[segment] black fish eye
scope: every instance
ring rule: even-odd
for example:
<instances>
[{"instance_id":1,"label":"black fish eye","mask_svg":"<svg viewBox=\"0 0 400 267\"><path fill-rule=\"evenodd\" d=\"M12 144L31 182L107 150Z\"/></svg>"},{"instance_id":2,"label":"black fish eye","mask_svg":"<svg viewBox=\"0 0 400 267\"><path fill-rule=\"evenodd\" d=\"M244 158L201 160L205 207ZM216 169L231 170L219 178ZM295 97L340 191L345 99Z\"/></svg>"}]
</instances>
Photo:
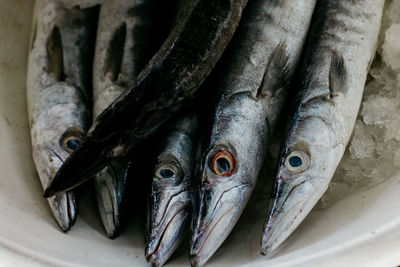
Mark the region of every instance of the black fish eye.
<instances>
[{"instance_id":1,"label":"black fish eye","mask_svg":"<svg viewBox=\"0 0 400 267\"><path fill-rule=\"evenodd\" d=\"M218 160L217 158L217 162L216 160L218 170L222 173L228 172L230 168L230 164L228 160L225 158L219 158Z\"/></svg>"},{"instance_id":2,"label":"black fish eye","mask_svg":"<svg viewBox=\"0 0 400 267\"><path fill-rule=\"evenodd\" d=\"M174 176L174 172L172 170L168 169L161 169L160 172L159 171L161 177L164 178L172 178Z\"/></svg>"},{"instance_id":3,"label":"black fish eye","mask_svg":"<svg viewBox=\"0 0 400 267\"><path fill-rule=\"evenodd\" d=\"M68 140L67 139L66 145L69 149L73 150L77 149L80 145L81 144L81 140L76 138L72 138Z\"/></svg>"},{"instance_id":4,"label":"black fish eye","mask_svg":"<svg viewBox=\"0 0 400 267\"><path fill-rule=\"evenodd\" d=\"M293 156L289 158L289 164L293 167L295 168L301 166L303 162L302 163L302 159L298 156Z\"/></svg>"}]
</instances>

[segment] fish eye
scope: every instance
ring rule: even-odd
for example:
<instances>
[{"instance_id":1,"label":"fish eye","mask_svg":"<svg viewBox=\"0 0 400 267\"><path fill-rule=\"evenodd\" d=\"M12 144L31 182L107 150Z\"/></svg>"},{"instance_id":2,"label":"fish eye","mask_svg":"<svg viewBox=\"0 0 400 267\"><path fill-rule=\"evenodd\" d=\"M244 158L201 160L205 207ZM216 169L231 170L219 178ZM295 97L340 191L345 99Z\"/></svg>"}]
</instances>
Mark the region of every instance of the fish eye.
<instances>
[{"instance_id":1,"label":"fish eye","mask_svg":"<svg viewBox=\"0 0 400 267\"><path fill-rule=\"evenodd\" d=\"M168 163L166 164L160 164L155 173L156 177L160 179L168 179L180 177L180 173L179 168L178 169L175 165Z\"/></svg>"},{"instance_id":2,"label":"fish eye","mask_svg":"<svg viewBox=\"0 0 400 267\"><path fill-rule=\"evenodd\" d=\"M69 136L64 139L63 146L66 150L70 151L74 151L75 150L81 145L82 141L83 140L79 137L73 136Z\"/></svg>"},{"instance_id":3,"label":"fish eye","mask_svg":"<svg viewBox=\"0 0 400 267\"><path fill-rule=\"evenodd\" d=\"M215 155L212 161L211 168L212 166L212 171L219 176L226 177L231 176L235 168L235 159L233 155L229 152L225 150L222 150L215 154Z\"/></svg>"},{"instance_id":4,"label":"fish eye","mask_svg":"<svg viewBox=\"0 0 400 267\"><path fill-rule=\"evenodd\" d=\"M310 157L305 152L301 151L293 151L286 157L285 161L285 165L287 169L293 172L298 173L304 171L309 168L310 164Z\"/></svg>"},{"instance_id":5,"label":"fish eye","mask_svg":"<svg viewBox=\"0 0 400 267\"><path fill-rule=\"evenodd\" d=\"M81 145L82 141L82 136L81 132L75 129L70 129L66 131L61 138L60 142L62 147L68 152L71 152L75 150Z\"/></svg>"}]
</instances>

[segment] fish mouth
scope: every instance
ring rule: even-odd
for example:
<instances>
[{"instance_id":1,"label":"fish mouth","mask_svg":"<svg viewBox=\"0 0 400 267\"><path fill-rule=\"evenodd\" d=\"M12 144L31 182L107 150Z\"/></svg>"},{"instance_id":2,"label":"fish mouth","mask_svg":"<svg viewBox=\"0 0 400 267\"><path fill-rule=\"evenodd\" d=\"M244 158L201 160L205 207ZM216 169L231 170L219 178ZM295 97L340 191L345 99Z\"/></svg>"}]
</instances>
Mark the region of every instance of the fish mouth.
<instances>
[{"instance_id":1,"label":"fish mouth","mask_svg":"<svg viewBox=\"0 0 400 267\"><path fill-rule=\"evenodd\" d=\"M193 234L190 255L192 266L201 266L209 259L225 240L235 225L240 216L246 201L243 201L243 193L240 185L223 192L212 209L207 210L206 215L200 215L197 221L198 226L195 229ZM200 208L199 214L204 213L200 210L204 208L204 206Z\"/></svg>"},{"instance_id":2,"label":"fish mouth","mask_svg":"<svg viewBox=\"0 0 400 267\"><path fill-rule=\"evenodd\" d=\"M184 229L186 225L188 214L188 210L186 207L182 207L166 220L163 220L161 224L157 227L153 227L151 237L151 241L147 244L145 252L146 260L154 266L162 266L168 259L173 253L179 244L182 239Z\"/></svg>"},{"instance_id":3,"label":"fish mouth","mask_svg":"<svg viewBox=\"0 0 400 267\"><path fill-rule=\"evenodd\" d=\"M49 204L52 211L54 215L54 217L62 231L65 232L69 231L71 227L75 224L77 217L77 207L76 202L75 193L71 191L67 191L69 192L65 192L57 194L53 197L48 199Z\"/></svg>"},{"instance_id":4,"label":"fish mouth","mask_svg":"<svg viewBox=\"0 0 400 267\"><path fill-rule=\"evenodd\" d=\"M273 197L270 202L268 216L264 228L261 244L261 254L267 256L271 256L276 250L290 235L304 219L316 203L324 191L325 190L317 190L317 188L307 180L294 184L284 182L283 179L278 179L274 189Z\"/></svg>"},{"instance_id":5,"label":"fish mouth","mask_svg":"<svg viewBox=\"0 0 400 267\"><path fill-rule=\"evenodd\" d=\"M110 185L108 185L106 181L97 182L98 179L100 179L99 174L96 178L96 184L95 183L97 197L98 207L101 219L102 219L103 225L105 229L108 236L113 239L119 234L119 227L120 225L118 204L114 194L111 192ZM107 179L107 177L101 177L103 179ZM107 175L106 173L102 175Z\"/></svg>"},{"instance_id":6,"label":"fish mouth","mask_svg":"<svg viewBox=\"0 0 400 267\"><path fill-rule=\"evenodd\" d=\"M59 193L48 199L48 202L51 210L57 223L63 232L69 231L76 221L77 217L76 191L67 191L65 192ZM44 185L50 180L50 182L52 178L57 169L63 164L64 158L62 154L57 153L52 148L46 148L46 161L40 161L45 164L40 165L44 168L38 168L43 171L38 170L38 173L43 186Z\"/></svg>"},{"instance_id":7,"label":"fish mouth","mask_svg":"<svg viewBox=\"0 0 400 267\"><path fill-rule=\"evenodd\" d=\"M103 225L108 236L112 239L118 236L120 232L122 211L123 200L125 197L125 188L128 171L130 164L126 159L118 161L113 161L102 170L96 174L94 182L98 207L98 208Z\"/></svg>"}]
</instances>

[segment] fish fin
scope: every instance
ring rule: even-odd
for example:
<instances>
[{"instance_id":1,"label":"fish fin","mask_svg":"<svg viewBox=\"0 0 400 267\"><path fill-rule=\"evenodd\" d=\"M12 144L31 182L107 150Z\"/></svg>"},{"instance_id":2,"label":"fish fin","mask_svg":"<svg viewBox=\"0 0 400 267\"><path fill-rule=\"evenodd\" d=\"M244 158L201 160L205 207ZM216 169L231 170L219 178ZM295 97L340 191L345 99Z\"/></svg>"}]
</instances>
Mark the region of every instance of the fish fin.
<instances>
[{"instance_id":1,"label":"fish fin","mask_svg":"<svg viewBox=\"0 0 400 267\"><path fill-rule=\"evenodd\" d=\"M109 46L106 57L105 70L105 76L109 78L112 81L117 81L120 73L123 60L124 48L125 43L126 39L127 29L126 23L123 23L114 33L112 38L110 41Z\"/></svg>"},{"instance_id":2,"label":"fish fin","mask_svg":"<svg viewBox=\"0 0 400 267\"><path fill-rule=\"evenodd\" d=\"M289 78L292 72L291 68L289 66L289 57L286 44L284 42L280 42L276 47L273 52L271 56L270 60L267 66L261 85L258 90L257 94L257 98L263 98L267 96L273 96L280 92L280 89L284 88L289 84L290 80Z\"/></svg>"},{"instance_id":3,"label":"fish fin","mask_svg":"<svg viewBox=\"0 0 400 267\"><path fill-rule=\"evenodd\" d=\"M347 92L347 88L346 84L347 80L347 72L342 54L334 50L332 53L330 69L329 76L329 81L330 97L332 97L336 96L340 93L346 94L345 93Z\"/></svg>"},{"instance_id":4,"label":"fish fin","mask_svg":"<svg viewBox=\"0 0 400 267\"><path fill-rule=\"evenodd\" d=\"M65 81L64 69L64 65L63 50L62 40L59 28L56 25L53 29L47 41L46 48L47 57L46 60L46 70L50 76L54 77L58 81Z\"/></svg>"}]
</instances>

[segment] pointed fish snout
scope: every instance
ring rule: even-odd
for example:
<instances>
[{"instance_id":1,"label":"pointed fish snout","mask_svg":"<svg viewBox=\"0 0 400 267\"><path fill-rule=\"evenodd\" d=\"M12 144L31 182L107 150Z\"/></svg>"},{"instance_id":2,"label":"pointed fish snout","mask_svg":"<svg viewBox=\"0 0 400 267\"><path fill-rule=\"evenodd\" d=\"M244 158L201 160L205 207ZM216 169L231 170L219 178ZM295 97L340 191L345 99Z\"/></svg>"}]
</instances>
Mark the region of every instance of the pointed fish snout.
<instances>
[{"instance_id":1,"label":"pointed fish snout","mask_svg":"<svg viewBox=\"0 0 400 267\"><path fill-rule=\"evenodd\" d=\"M202 201L205 201L198 212L196 220L196 225L193 230L191 244L190 254L192 266L202 266L214 253L224 241L231 231L239 218L244 207L247 202L243 196L244 191L246 191L244 186L237 186L219 193L214 187L206 191L204 189L203 192Z\"/></svg>"},{"instance_id":2,"label":"pointed fish snout","mask_svg":"<svg viewBox=\"0 0 400 267\"><path fill-rule=\"evenodd\" d=\"M296 228L303 220L318 199L315 200L315 188L310 182L306 180L299 183L292 181L287 181L285 182L279 178L270 203L268 215L264 228L261 245L261 254L268 256L277 249Z\"/></svg>"}]
</instances>

